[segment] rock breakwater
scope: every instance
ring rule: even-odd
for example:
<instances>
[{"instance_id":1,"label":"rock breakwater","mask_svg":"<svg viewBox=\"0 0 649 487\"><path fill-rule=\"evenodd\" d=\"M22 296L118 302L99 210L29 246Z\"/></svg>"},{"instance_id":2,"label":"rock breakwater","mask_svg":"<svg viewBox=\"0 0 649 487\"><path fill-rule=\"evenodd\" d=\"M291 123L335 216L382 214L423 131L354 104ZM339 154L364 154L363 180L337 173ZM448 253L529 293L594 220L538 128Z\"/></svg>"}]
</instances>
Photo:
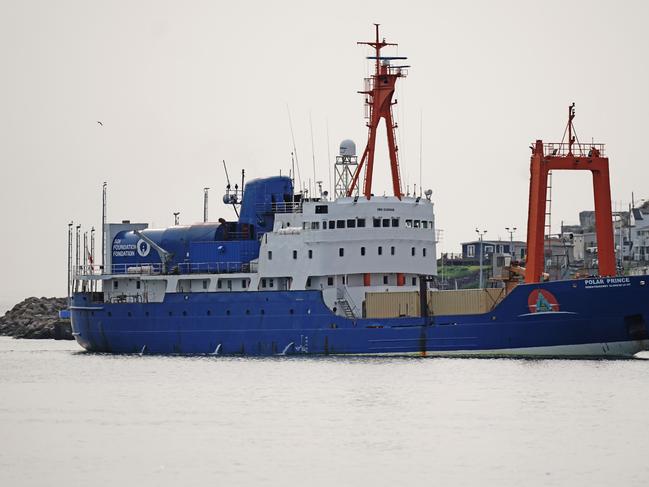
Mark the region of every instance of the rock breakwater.
<instances>
[{"instance_id":1,"label":"rock breakwater","mask_svg":"<svg viewBox=\"0 0 649 487\"><path fill-rule=\"evenodd\" d=\"M61 320L58 315L59 311L67 307L67 298L62 298L30 297L17 304L0 319L0 335L11 336L17 338L52 339L73 339L69 320Z\"/></svg>"}]
</instances>

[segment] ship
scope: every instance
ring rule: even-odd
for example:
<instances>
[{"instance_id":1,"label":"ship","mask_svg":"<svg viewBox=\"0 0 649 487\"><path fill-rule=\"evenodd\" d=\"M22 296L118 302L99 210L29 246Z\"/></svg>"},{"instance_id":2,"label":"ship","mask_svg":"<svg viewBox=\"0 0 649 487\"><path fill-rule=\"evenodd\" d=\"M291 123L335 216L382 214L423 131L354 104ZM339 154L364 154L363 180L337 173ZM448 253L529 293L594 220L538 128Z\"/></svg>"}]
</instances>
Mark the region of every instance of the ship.
<instances>
[{"instance_id":1,"label":"ship","mask_svg":"<svg viewBox=\"0 0 649 487\"><path fill-rule=\"evenodd\" d=\"M372 50L373 73L366 79L362 93L367 111L368 140L359 160L353 141L343 140L335 165L335 187L329 191L296 186L295 173L245 181L225 189L224 202L233 207L238 218L208 222L206 202L204 222L153 230L145 223L102 221L102 264L94 263L94 253L85 249L80 262L78 232L76 266L72 262L72 229L69 233L68 271L71 323L75 339L86 351L103 353L192 354L250 356L340 356L601 357L630 357L649 348L649 289L646 276L619 276L614 251L608 158L603 144L580 144L573 135L574 103L569 109L568 140L549 145L538 139L532 146L526 259L523 265L510 261L508 277L485 288L466 290L443 290L438 287L435 213L431 190L403 194L393 108L396 82L409 72L403 56L383 56L383 48L395 45L380 37L377 24L373 41L365 42ZM561 170L587 170L593 174L598 245L599 274L582 278L549 281L544 270L544 237L549 172ZM372 184L377 132L385 122L392 184L392 195L374 195Z\"/></svg>"}]
</instances>

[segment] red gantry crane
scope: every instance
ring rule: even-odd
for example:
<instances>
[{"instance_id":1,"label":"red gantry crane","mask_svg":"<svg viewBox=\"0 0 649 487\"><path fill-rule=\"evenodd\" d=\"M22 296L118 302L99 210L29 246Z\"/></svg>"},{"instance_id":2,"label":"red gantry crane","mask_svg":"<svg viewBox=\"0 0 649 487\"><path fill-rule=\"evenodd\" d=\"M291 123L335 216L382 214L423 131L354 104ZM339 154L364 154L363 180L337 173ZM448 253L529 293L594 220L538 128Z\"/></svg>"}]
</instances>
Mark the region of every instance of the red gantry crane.
<instances>
[{"instance_id":1,"label":"red gantry crane","mask_svg":"<svg viewBox=\"0 0 649 487\"><path fill-rule=\"evenodd\" d=\"M548 182L548 172L555 170L586 170L592 172L595 209L595 221L598 251L599 276L616 276L616 267L613 231L609 171L609 160L604 155L604 144L581 144L577 139L573 124L575 113L575 103L569 107L569 115L566 130L568 134L568 142L544 144L542 140L537 140L532 148L527 241L527 261L525 273L525 282L530 283L541 282L544 269L544 237Z\"/></svg>"}]
</instances>

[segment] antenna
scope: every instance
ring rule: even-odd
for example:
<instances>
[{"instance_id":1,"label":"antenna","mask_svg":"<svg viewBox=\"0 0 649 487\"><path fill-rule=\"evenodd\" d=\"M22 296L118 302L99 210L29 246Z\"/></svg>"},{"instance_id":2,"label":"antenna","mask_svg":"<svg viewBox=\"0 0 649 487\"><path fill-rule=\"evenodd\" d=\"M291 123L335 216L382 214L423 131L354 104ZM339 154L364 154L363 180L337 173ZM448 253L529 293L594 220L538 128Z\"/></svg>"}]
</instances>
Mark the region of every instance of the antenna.
<instances>
[{"instance_id":1,"label":"antenna","mask_svg":"<svg viewBox=\"0 0 649 487\"><path fill-rule=\"evenodd\" d=\"M419 176L420 194L421 196L422 180L422 160L423 138L423 110L420 110L420 136L419 159Z\"/></svg>"},{"instance_id":2,"label":"antenna","mask_svg":"<svg viewBox=\"0 0 649 487\"><path fill-rule=\"evenodd\" d=\"M327 147L327 169L329 181L329 191L332 191L331 161L330 150L329 127L328 124L328 119L326 119L326 125Z\"/></svg>"},{"instance_id":3,"label":"antenna","mask_svg":"<svg viewBox=\"0 0 649 487\"><path fill-rule=\"evenodd\" d=\"M226 189L229 190L230 188L230 182L226 164L226 162L223 158L223 165L226 177L227 184Z\"/></svg>"},{"instance_id":4,"label":"antenna","mask_svg":"<svg viewBox=\"0 0 649 487\"><path fill-rule=\"evenodd\" d=\"M300 176L299 161L295 141L293 127L289 106L287 103L287 109L288 119L291 136L293 149L292 156L294 156L295 165L297 166L298 187L302 188L301 174Z\"/></svg>"},{"instance_id":5,"label":"antenna","mask_svg":"<svg viewBox=\"0 0 649 487\"><path fill-rule=\"evenodd\" d=\"M309 113L310 134L311 136L312 155L313 175L313 179L315 182L316 178L316 170L315 157L314 138L313 133L312 116L310 111Z\"/></svg>"}]
</instances>

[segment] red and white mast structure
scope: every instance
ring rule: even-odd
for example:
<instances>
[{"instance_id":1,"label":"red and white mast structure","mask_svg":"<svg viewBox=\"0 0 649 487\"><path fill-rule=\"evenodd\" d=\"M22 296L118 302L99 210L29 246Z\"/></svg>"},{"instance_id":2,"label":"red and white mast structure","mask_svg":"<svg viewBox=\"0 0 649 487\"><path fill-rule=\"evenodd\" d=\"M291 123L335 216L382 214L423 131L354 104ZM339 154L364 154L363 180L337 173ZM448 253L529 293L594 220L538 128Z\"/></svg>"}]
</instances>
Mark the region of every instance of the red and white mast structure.
<instances>
[{"instance_id":1,"label":"red and white mast structure","mask_svg":"<svg viewBox=\"0 0 649 487\"><path fill-rule=\"evenodd\" d=\"M358 45L370 45L375 51L375 55L367 58L375 60L375 72L366 82L366 90L358 93L366 95L365 102L369 109L368 136L367 144L346 195L351 196L358 182L361 170L365 164L365 173L363 193L368 200L372 194L372 181L376 136L380 120L385 119L394 197L401 199L402 195L398 156L398 147L395 141L395 130L398 126L393 122L392 105L397 104L393 99L397 79L406 76L404 69L409 66L393 66L389 63L394 60L403 60L408 58L396 56L381 56L381 49L387 46L398 46L394 43L389 43L379 37L379 24L375 24L375 40L370 42L359 42Z\"/></svg>"}]
</instances>

